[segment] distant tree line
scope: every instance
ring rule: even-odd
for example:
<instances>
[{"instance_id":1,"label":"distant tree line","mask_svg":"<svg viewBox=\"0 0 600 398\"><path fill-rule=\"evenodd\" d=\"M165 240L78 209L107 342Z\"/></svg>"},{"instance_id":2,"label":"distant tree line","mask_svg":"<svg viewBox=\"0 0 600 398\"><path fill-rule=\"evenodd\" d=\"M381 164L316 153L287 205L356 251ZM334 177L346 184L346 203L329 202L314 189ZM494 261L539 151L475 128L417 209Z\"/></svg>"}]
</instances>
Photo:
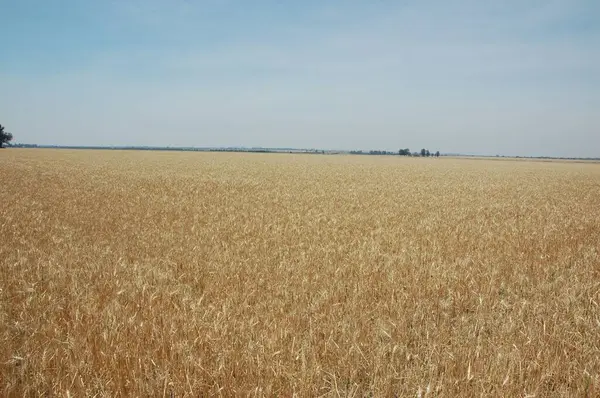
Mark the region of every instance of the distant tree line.
<instances>
[{"instance_id":1,"label":"distant tree line","mask_svg":"<svg viewBox=\"0 0 600 398\"><path fill-rule=\"evenodd\" d=\"M304 153L312 153L325 154L326 150L316 149L271 148L254 147L252 148L239 148L235 147L221 148L168 147L122 146L124 147L104 147L57 146L47 145L40 147L55 148L86 149L124 149L147 150L187 151L208 151L231 152L264 152L268 153L275 152ZM397 152L382 150L372 150L363 152L362 150L354 150L350 151L351 154L364 155L394 155L420 157L440 156L440 152L436 150L435 154L424 148L419 152L411 152L409 148L404 148ZM5 145L10 145L10 141L13 139L13 135L5 130L4 126L0 125L0 149ZM34 144L13 144L12 147L29 148L39 147ZM337 152L328 152L332 154Z\"/></svg>"},{"instance_id":2,"label":"distant tree line","mask_svg":"<svg viewBox=\"0 0 600 398\"><path fill-rule=\"evenodd\" d=\"M371 150L367 152L360 150L354 150L349 152L352 154L361 155L395 155L396 153L391 151L379 150Z\"/></svg>"},{"instance_id":3,"label":"distant tree line","mask_svg":"<svg viewBox=\"0 0 600 398\"><path fill-rule=\"evenodd\" d=\"M356 150L350 151L350 154L363 155L398 155L402 156L425 157L439 157L441 152L437 151L435 153L431 152L427 149L423 149L419 152L412 152L409 148L400 149L396 154L396 152L381 150L371 150L367 152L360 150Z\"/></svg>"},{"instance_id":4,"label":"distant tree line","mask_svg":"<svg viewBox=\"0 0 600 398\"><path fill-rule=\"evenodd\" d=\"M420 152L413 152L412 154L409 148L404 148L406 149L401 149L398 151L398 155L402 156L427 157L433 156L435 157L439 157L441 152L437 151L435 153L431 152L427 149L423 148Z\"/></svg>"}]
</instances>

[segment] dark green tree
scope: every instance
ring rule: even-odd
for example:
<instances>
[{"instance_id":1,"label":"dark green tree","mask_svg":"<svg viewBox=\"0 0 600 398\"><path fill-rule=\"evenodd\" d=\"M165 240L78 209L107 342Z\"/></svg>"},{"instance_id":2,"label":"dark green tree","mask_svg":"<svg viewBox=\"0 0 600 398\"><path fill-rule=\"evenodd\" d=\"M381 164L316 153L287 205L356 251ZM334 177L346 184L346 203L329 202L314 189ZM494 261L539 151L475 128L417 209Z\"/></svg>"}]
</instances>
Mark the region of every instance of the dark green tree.
<instances>
[{"instance_id":1,"label":"dark green tree","mask_svg":"<svg viewBox=\"0 0 600 398\"><path fill-rule=\"evenodd\" d=\"M438 157L440 156L440 152L438 151L436 151L435 156Z\"/></svg>"},{"instance_id":2,"label":"dark green tree","mask_svg":"<svg viewBox=\"0 0 600 398\"><path fill-rule=\"evenodd\" d=\"M423 148L421 151L421 156L424 157L426 156L426 149Z\"/></svg>"},{"instance_id":3,"label":"dark green tree","mask_svg":"<svg viewBox=\"0 0 600 398\"><path fill-rule=\"evenodd\" d=\"M4 144L5 143L9 143L13 138L12 134L4 131L4 128L1 124L0 127L0 148L2 148Z\"/></svg>"},{"instance_id":4,"label":"dark green tree","mask_svg":"<svg viewBox=\"0 0 600 398\"><path fill-rule=\"evenodd\" d=\"M431 155L429 150L426 150L425 156L428 157Z\"/></svg>"}]
</instances>

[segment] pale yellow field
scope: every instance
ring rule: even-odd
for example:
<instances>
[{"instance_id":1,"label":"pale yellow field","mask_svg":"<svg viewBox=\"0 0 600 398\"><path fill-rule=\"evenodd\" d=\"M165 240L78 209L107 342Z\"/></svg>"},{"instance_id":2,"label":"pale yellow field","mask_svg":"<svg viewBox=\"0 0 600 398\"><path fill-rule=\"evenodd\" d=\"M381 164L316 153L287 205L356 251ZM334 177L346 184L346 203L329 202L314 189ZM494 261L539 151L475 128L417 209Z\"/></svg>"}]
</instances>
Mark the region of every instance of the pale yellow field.
<instances>
[{"instance_id":1,"label":"pale yellow field","mask_svg":"<svg viewBox=\"0 0 600 398\"><path fill-rule=\"evenodd\" d=\"M5 149L0 151L0 391L3 396L303 396L556 396L600 396L600 164L447 159L403 159L396 157Z\"/></svg>"}]
</instances>

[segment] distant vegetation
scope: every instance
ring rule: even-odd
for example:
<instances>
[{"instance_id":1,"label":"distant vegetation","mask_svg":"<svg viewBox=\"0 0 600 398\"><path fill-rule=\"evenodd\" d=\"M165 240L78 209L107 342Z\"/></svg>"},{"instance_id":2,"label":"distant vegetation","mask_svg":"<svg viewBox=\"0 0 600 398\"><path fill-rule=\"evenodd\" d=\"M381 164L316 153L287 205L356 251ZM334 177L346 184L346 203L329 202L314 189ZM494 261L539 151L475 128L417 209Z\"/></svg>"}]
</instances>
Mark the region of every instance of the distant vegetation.
<instances>
[{"instance_id":1,"label":"distant vegetation","mask_svg":"<svg viewBox=\"0 0 600 398\"><path fill-rule=\"evenodd\" d=\"M406 149L401 149L397 152L388 151L382 150L371 150L367 152L360 150L356 150L350 151L350 154L363 155L398 155L403 156L424 157L428 157L432 156L439 157L441 152L437 151L434 154L427 149L423 149L419 152L411 153L410 148L404 148Z\"/></svg>"},{"instance_id":2,"label":"distant vegetation","mask_svg":"<svg viewBox=\"0 0 600 398\"><path fill-rule=\"evenodd\" d=\"M159 151L226 152L259 153L284 153L307 154L329 154L378 155L416 157L434 157L447 156L470 157L492 157L492 156L472 154L454 153L446 152L442 153L438 150L434 152L424 148L419 151L412 152L409 148L399 149L397 152L384 150L345 150L305 148L236 147L186 147L164 146L96 146L74 145L45 145L21 143L13 143L9 144L6 140L7 145L13 148L43 148L97 150L126 150ZM546 160L558 159L559 160L576 160L595 161L600 160L600 157L580 157L536 156L500 155L495 155L496 158L516 158ZM6 133L8 138L12 139L12 134Z\"/></svg>"},{"instance_id":3,"label":"distant vegetation","mask_svg":"<svg viewBox=\"0 0 600 398\"><path fill-rule=\"evenodd\" d=\"M7 144L13 139L13 135L11 133L7 132L5 132L5 127L1 125L0 126L0 148L2 148L5 143Z\"/></svg>"}]
</instances>

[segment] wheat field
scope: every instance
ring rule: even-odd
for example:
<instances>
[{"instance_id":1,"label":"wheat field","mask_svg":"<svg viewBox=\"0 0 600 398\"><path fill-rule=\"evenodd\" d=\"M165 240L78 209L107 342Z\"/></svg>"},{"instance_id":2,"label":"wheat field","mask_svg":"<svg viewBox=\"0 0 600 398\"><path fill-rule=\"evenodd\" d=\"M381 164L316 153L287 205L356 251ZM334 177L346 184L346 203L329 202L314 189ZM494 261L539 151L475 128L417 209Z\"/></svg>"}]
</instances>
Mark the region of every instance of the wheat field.
<instances>
[{"instance_id":1,"label":"wheat field","mask_svg":"<svg viewBox=\"0 0 600 398\"><path fill-rule=\"evenodd\" d=\"M26 149L0 150L0 396L168 396L428 397L485 396L600 396L600 164L495 160L402 158L398 157Z\"/></svg>"}]
</instances>

